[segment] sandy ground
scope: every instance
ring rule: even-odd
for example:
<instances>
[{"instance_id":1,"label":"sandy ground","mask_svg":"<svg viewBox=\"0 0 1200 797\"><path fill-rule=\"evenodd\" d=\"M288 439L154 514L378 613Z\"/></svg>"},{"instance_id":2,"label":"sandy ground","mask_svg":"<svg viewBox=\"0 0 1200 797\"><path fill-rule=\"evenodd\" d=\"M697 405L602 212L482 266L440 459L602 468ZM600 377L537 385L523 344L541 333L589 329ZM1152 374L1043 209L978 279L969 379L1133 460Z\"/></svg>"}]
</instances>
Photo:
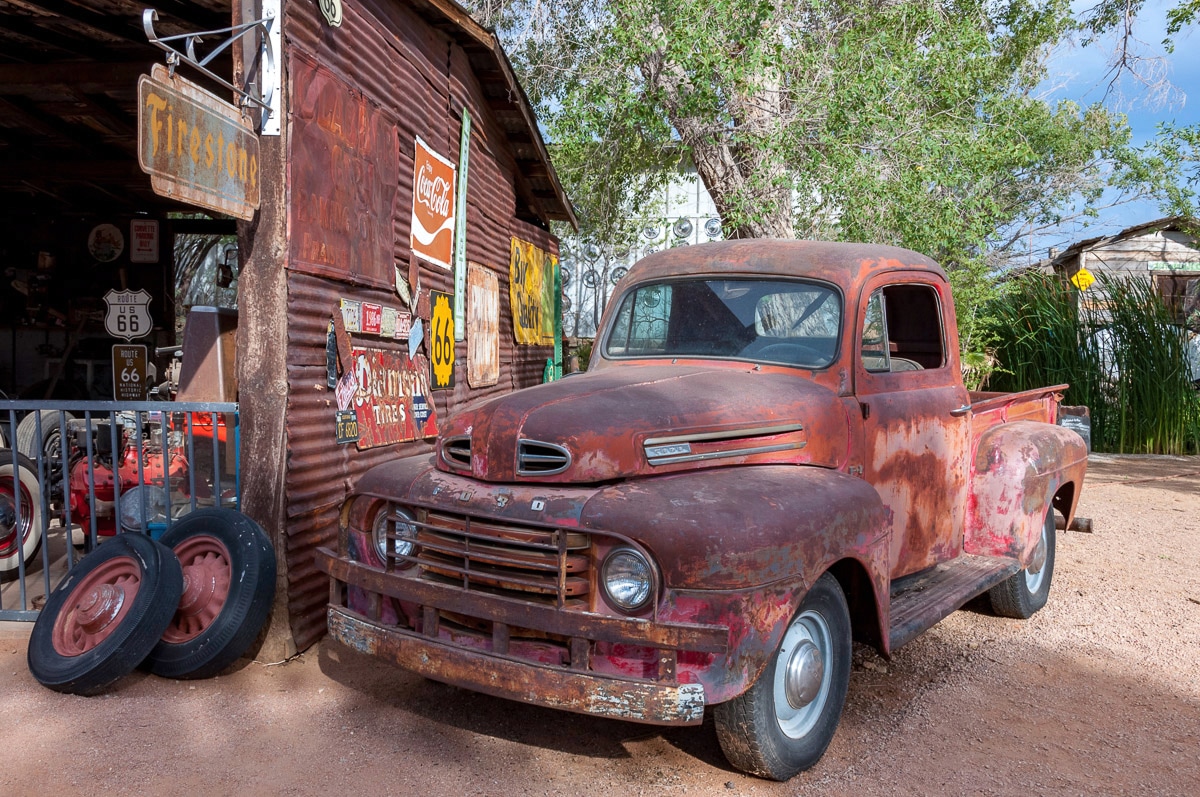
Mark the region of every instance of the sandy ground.
<instances>
[{"instance_id":1,"label":"sandy ground","mask_svg":"<svg viewBox=\"0 0 1200 797\"><path fill-rule=\"evenodd\" d=\"M723 759L710 721L695 729L664 729L571 715L472 694L398 671L328 642L285 664L246 664L231 674L202 682L178 682L135 673L102 697L63 696L40 687L25 668L27 625L6 623L0 633L0 671L3 675L0 790L4 794L146 794L583 795L688 794L755 795L1102 794L1195 795L1200 781L1200 458L1142 458L1095 456L1079 511L1095 520L1095 533L1062 532L1050 604L1029 622L996 618L979 602L953 615L885 661L866 648L857 648L846 710L833 745L817 767L783 785L736 774Z\"/></svg>"}]
</instances>

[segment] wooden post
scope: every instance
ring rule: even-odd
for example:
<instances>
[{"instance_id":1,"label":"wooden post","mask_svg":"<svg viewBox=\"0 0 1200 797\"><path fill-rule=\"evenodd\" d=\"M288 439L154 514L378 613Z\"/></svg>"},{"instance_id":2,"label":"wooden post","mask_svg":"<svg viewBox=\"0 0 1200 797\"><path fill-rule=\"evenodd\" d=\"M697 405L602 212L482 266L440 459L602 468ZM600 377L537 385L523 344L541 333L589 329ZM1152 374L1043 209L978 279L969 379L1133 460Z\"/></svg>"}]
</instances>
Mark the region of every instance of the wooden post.
<instances>
[{"instance_id":1,"label":"wooden post","mask_svg":"<svg viewBox=\"0 0 1200 797\"><path fill-rule=\"evenodd\" d=\"M274 545L277 567L276 593L271 616L254 659L261 661L280 661L297 653L288 618L288 587L285 491L287 432L285 423L287 395L286 356L287 314L286 161L288 125L284 116L281 135L260 137L260 208L252 221L239 223L240 260L237 353L242 461L242 510L266 530ZM244 0L234 6L244 19L254 19L255 3ZM280 71L282 107L286 109L288 93L282 67ZM241 73L242 58L235 71Z\"/></svg>"}]
</instances>

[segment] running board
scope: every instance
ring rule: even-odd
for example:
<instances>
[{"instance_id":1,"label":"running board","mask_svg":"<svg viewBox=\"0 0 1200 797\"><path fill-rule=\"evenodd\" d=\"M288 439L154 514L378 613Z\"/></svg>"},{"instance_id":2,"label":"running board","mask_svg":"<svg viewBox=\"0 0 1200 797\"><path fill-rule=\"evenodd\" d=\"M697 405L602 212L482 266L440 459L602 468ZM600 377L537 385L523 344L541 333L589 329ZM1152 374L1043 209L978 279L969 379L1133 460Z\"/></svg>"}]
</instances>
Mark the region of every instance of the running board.
<instances>
[{"instance_id":1,"label":"running board","mask_svg":"<svg viewBox=\"0 0 1200 797\"><path fill-rule=\"evenodd\" d=\"M969 555L964 554L956 559L893 582L891 592L889 648L893 652L971 600L1020 570L1018 562L1012 558Z\"/></svg>"}]
</instances>

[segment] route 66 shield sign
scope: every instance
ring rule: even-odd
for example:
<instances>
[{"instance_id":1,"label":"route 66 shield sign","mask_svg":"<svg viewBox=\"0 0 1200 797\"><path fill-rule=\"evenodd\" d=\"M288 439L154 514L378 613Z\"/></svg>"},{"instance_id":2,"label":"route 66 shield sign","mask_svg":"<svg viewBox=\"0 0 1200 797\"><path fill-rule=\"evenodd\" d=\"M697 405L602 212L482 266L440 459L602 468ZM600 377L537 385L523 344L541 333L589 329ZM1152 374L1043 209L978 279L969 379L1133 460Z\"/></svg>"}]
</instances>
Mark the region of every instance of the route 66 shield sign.
<instances>
[{"instance_id":1,"label":"route 66 shield sign","mask_svg":"<svg viewBox=\"0 0 1200 797\"><path fill-rule=\"evenodd\" d=\"M110 336L130 340L148 335L152 329L152 321L148 308L149 303L153 297L143 289L135 291L124 290L120 291L110 289L104 296L107 309L105 320L105 329Z\"/></svg>"}]
</instances>

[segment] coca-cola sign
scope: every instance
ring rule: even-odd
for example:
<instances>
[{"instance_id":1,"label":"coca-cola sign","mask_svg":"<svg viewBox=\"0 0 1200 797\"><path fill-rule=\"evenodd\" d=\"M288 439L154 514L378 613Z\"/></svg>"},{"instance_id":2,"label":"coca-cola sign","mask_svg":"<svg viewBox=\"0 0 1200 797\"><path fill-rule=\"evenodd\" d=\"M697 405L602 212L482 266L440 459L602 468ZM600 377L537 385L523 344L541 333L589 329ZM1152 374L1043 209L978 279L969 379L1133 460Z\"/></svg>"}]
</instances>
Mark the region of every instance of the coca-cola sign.
<instances>
[{"instance_id":1,"label":"coca-cola sign","mask_svg":"<svg viewBox=\"0 0 1200 797\"><path fill-rule=\"evenodd\" d=\"M451 265L455 216L455 197L454 192L456 168L451 162L432 150L418 137L415 142L413 200L411 235L411 246L413 253L428 261L448 269Z\"/></svg>"}]
</instances>

